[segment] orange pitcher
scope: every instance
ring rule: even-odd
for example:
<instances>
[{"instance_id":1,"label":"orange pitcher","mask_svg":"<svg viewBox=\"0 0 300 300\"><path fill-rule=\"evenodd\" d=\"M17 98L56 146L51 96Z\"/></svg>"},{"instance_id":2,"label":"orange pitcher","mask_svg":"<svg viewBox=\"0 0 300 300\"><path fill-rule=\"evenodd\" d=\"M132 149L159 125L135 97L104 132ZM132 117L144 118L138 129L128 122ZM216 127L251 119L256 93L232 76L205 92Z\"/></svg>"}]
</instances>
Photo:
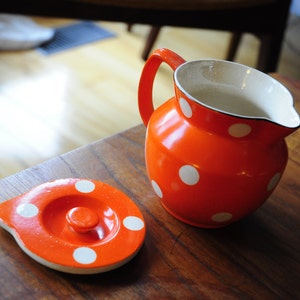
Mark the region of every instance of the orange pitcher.
<instances>
[{"instance_id":1,"label":"orange pitcher","mask_svg":"<svg viewBox=\"0 0 300 300\"><path fill-rule=\"evenodd\" d=\"M212 59L206 59L187 62L175 53L167 49L159 49L152 54L145 65L140 78L138 96L140 114L147 129L145 146L146 164L148 175L153 188L165 209L175 217L182 221L195 226L210 228L225 226L242 218L260 207L275 189L286 167L288 152L284 138L299 128L300 122L299 116L293 106L292 96L283 85L266 74L254 69L234 62ZM152 95L154 79L161 62L167 63L174 71L175 96L154 110Z\"/></svg>"}]
</instances>

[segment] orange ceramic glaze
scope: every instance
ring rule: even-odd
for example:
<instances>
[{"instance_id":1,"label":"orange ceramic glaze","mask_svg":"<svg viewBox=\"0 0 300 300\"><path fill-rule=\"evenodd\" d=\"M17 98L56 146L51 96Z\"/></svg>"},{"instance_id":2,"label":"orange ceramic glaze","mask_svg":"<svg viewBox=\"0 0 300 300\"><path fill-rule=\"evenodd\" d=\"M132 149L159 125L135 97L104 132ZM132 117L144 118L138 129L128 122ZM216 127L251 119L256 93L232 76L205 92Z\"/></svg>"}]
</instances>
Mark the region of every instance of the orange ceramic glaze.
<instances>
[{"instance_id":1,"label":"orange ceramic glaze","mask_svg":"<svg viewBox=\"0 0 300 300\"><path fill-rule=\"evenodd\" d=\"M292 106L292 98L289 92L278 82L267 75L248 67L235 63L218 60L203 60L187 62L170 50L160 49L155 51L146 63L141 76L139 88L139 110L147 129L145 148L147 172L154 190L160 199L163 207L175 217L189 224L201 227L220 227L241 219L261 206L274 190L284 171L287 162L288 154L284 137L296 130L300 125L299 117ZM155 75L162 61L168 63L174 71L175 96L156 109L153 108L152 89Z\"/></svg>"},{"instance_id":2,"label":"orange ceramic glaze","mask_svg":"<svg viewBox=\"0 0 300 300\"><path fill-rule=\"evenodd\" d=\"M70 209L68 213L66 215L66 219L69 224L73 230L79 233L85 233L90 231L96 229L99 223L99 217L97 212L87 207L75 207L71 209Z\"/></svg>"},{"instance_id":3,"label":"orange ceramic glaze","mask_svg":"<svg viewBox=\"0 0 300 300\"><path fill-rule=\"evenodd\" d=\"M89 274L107 271L122 265L131 259L139 250L144 240L145 234L145 225L143 217L136 204L124 194L116 189L102 182L84 179L63 179L43 184L20 196L0 204L0 225L9 231L13 235L20 246L27 254L40 263L51 268L61 271L80 274Z\"/></svg>"}]
</instances>

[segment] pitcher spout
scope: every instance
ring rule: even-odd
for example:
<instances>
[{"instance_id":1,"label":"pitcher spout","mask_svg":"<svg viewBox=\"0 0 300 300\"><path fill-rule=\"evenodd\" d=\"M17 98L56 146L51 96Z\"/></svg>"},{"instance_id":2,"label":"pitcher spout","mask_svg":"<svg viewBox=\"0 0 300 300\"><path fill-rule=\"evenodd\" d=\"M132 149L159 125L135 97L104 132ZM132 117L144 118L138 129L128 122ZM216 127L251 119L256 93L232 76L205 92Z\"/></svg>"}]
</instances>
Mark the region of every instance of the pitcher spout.
<instances>
[{"instance_id":1,"label":"pitcher spout","mask_svg":"<svg viewBox=\"0 0 300 300\"><path fill-rule=\"evenodd\" d=\"M260 129L260 139L269 144L283 139L290 135L294 132L299 129L300 125L300 118L297 112L294 107L290 107L289 112L288 110L284 111L279 111L278 115L276 119L269 119L261 123L263 123Z\"/></svg>"},{"instance_id":2,"label":"pitcher spout","mask_svg":"<svg viewBox=\"0 0 300 300\"><path fill-rule=\"evenodd\" d=\"M299 124L297 127L288 127L276 124L273 124L273 127L270 135L270 129L269 132L270 136L269 137L270 142L277 141L285 138L290 135L294 132L299 128Z\"/></svg>"},{"instance_id":3,"label":"pitcher spout","mask_svg":"<svg viewBox=\"0 0 300 300\"><path fill-rule=\"evenodd\" d=\"M255 104L259 108L259 112L256 116L256 118L263 120L261 129L260 136L268 143L276 142L278 140L283 139L297 130L300 126L300 117L294 106L293 96L287 88L279 82L270 77L266 77L264 82L261 72L258 74L261 78L260 82L265 87L262 87L263 93L259 93L252 97L252 104ZM252 117L255 117L253 114Z\"/></svg>"}]
</instances>

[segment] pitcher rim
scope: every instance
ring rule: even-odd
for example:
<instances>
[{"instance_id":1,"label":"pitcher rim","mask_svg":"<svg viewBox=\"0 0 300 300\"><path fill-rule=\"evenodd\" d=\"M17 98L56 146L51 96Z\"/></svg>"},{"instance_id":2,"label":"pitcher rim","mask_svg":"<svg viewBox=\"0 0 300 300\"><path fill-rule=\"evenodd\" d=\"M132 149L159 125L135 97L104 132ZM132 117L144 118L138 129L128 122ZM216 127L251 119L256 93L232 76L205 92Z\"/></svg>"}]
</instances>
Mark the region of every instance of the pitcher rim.
<instances>
[{"instance_id":1,"label":"pitcher rim","mask_svg":"<svg viewBox=\"0 0 300 300\"><path fill-rule=\"evenodd\" d=\"M184 94L191 100L209 109L219 113L231 116L236 118L267 121L268 122L288 128L295 128L300 127L300 119L299 115L294 106L295 102L293 96L286 86L285 86L279 81L268 74L249 66L236 62L221 59L207 58L198 59L185 62L176 68L173 75L175 84L180 90ZM288 95L288 101L287 105L290 105L291 112L297 116L295 123L298 123L294 126L289 126L275 121L270 118L261 116L255 116L247 115L232 113L228 111L217 108L207 104L193 96L183 87L178 78L178 74L183 67L189 64L194 64L200 62L216 62L229 65L234 65L242 68L250 73L250 71L259 74L265 78L274 82Z\"/></svg>"}]
</instances>

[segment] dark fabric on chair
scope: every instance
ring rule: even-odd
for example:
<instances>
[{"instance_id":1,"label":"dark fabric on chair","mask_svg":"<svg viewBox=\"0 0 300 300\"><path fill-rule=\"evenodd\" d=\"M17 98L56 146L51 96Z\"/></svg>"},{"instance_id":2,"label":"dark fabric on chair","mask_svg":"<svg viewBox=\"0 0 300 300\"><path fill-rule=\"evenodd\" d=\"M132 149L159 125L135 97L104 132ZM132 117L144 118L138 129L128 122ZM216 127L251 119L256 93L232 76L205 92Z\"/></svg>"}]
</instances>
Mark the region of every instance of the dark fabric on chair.
<instances>
[{"instance_id":1,"label":"dark fabric on chair","mask_svg":"<svg viewBox=\"0 0 300 300\"><path fill-rule=\"evenodd\" d=\"M240 34L244 32L249 32L259 36L261 43L257 67L264 72L271 72L276 71L282 41L289 11L290 0L177 0L66 0L4 0L0 2L0 12L15 13L44 16L113 21L124 22L128 24L133 24L138 23L156 26L175 26L199 28L213 29L230 31Z\"/></svg>"}]
</instances>

